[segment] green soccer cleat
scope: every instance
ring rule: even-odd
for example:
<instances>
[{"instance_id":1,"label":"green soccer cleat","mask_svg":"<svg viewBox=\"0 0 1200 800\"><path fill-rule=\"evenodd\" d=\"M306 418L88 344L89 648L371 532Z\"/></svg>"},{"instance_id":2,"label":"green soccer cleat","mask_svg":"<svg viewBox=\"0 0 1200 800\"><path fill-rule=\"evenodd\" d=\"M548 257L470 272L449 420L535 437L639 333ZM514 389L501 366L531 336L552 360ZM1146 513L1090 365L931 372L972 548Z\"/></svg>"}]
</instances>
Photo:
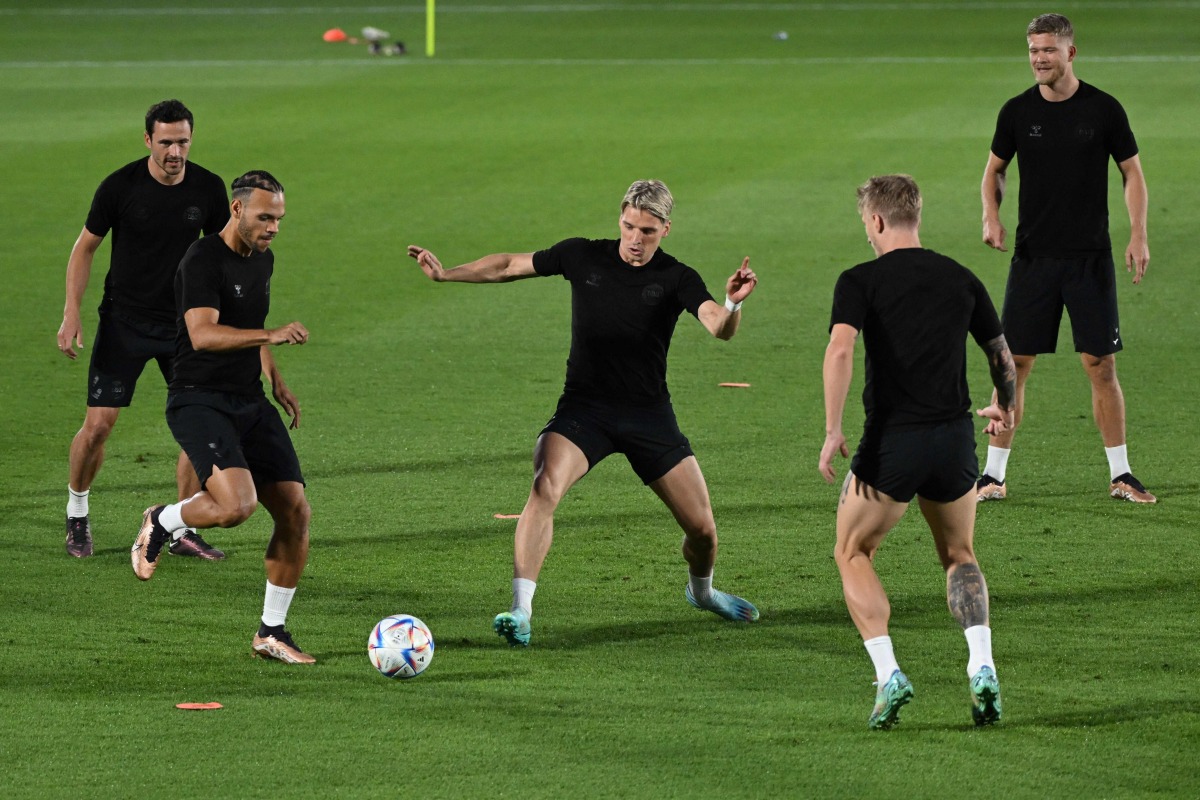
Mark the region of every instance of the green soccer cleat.
<instances>
[{"instance_id":1,"label":"green soccer cleat","mask_svg":"<svg viewBox=\"0 0 1200 800\"><path fill-rule=\"evenodd\" d=\"M972 715L976 726L984 726L992 724L1000 720L1002 715L1001 701L998 680L992 667L984 666L971 678L970 685L972 697Z\"/></svg>"},{"instance_id":2,"label":"green soccer cleat","mask_svg":"<svg viewBox=\"0 0 1200 800\"><path fill-rule=\"evenodd\" d=\"M887 730L899 723L899 710L906 704L912 700L914 693L912 685L908 678L899 670L895 670L887 681L877 689L875 705L868 721L868 728L874 730Z\"/></svg>"},{"instance_id":3,"label":"green soccer cleat","mask_svg":"<svg viewBox=\"0 0 1200 800\"><path fill-rule=\"evenodd\" d=\"M759 612L753 604L740 597L720 591L714 588L708 601L701 603L694 596L689 583L685 591L685 596L688 603L694 607L703 610L710 611L728 620L743 622L752 622L759 619Z\"/></svg>"},{"instance_id":4,"label":"green soccer cleat","mask_svg":"<svg viewBox=\"0 0 1200 800\"><path fill-rule=\"evenodd\" d=\"M524 611L517 609L512 611L497 614L493 622L493 628L496 633L506 639L510 646L521 646L526 647L530 644L531 628L529 617Z\"/></svg>"}]
</instances>

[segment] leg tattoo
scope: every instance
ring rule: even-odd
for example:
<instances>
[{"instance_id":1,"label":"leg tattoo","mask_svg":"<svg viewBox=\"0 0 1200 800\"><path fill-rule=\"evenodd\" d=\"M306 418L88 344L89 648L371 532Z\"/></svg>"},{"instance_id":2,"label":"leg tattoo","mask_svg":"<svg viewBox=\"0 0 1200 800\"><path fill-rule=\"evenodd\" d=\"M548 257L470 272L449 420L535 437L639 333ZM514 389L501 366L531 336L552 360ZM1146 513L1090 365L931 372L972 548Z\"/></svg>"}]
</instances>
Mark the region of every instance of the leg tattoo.
<instances>
[{"instance_id":1,"label":"leg tattoo","mask_svg":"<svg viewBox=\"0 0 1200 800\"><path fill-rule=\"evenodd\" d=\"M985 579L978 565L973 563L956 565L951 570L948 576L947 598L950 611L964 629L979 625L988 625L988 595Z\"/></svg>"}]
</instances>

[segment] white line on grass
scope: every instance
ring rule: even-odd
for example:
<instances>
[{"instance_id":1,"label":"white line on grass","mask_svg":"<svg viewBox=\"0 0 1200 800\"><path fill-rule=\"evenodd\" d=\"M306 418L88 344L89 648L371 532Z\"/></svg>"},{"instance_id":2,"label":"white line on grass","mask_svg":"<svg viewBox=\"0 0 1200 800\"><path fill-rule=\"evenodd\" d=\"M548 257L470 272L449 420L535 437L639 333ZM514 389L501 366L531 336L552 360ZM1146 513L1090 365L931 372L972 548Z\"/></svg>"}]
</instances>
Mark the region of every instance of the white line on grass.
<instances>
[{"instance_id":1,"label":"white line on grass","mask_svg":"<svg viewBox=\"0 0 1200 800\"><path fill-rule=\"evenodd\" d=\"M641 3L631 4L607 3L492 5L442 5L437 14L532 13L643 12L727 12L742 13L758 11L776 12L941 11L1028 10L1028 2L977 2L967 5L960 2L764 3L682 3ZM249 15L327 15L352 13L375 14L424 14L425 10L419 3L400 6L213 7L205 8L92 8L82 7L52 8L0 9L0 16L34 15L45 16L226 16ZM1200 9L1200 0L1094 0L1072 4L1072 9Z\"/></svg>"},{"instance_id":2,"label":"white line on grass","mask_svg":"<svg viewBox=\"0 0 1200 800\"><path fill-rule=\"evenodd\" d=\"M352 67L375 66L402 67L509 66L804 66L878 64L961 64L1024 63L1020 58L1001 57L798 57L794 58L577 58L475 59L471 58L403 59L356 58L350 59L280 59L149 60L145 61L126 60L24 61L0 62L0 69L49 69L137 68L302 67ZM1129 55L1106 57L1089 57L1086 63L1200 63L1200 55Z\"/></svg>"}]
</instances>

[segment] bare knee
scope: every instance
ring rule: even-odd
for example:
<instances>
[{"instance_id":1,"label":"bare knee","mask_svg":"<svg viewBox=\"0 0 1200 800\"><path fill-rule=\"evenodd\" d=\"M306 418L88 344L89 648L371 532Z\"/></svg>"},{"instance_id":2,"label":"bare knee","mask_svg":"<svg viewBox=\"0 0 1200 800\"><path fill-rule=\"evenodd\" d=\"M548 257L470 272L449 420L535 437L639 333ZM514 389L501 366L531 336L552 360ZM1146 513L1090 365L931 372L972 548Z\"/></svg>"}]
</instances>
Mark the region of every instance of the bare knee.
<instances>
[{"instance_id":1,"label":"bare knee","mask_svg":"<svg viewBox=\"0 0 1200 800\"><path fill-rule=\"evenodd\" d=\"M718 540L715 521L710 518L703 521L684 526L685 537L684 542L685 548L697 553L710 552L716 549Z\"/></svg>"},{"instance_id":2,"label":"bare knee","mask_svg":"<svg viewBox=\"0 0 1200 800\"><path fill-rule=\"evenodd\" d=\"M1096 356L1085 353L1081 353L1081 361L1093 385L1099 386L1115 384L1117 379L1114 355Z\"/></svg>"},{"instance_id":3,"label":"bare knee","mask_svg":"<svg viewBox=\"0 0 1200 800\"><path fill-rule=\"evenodd\" d=\"M568 487L553 478L544 471L535 475L530 495L530 501L536 503L545 509L551 511L555 509L565 494Z\"/></svg>"},{"instance_id":4,"label":"bare knee","mask_svg":"<svg viewBox=\"0 0 1200 800\"><path fill-rule=\"evenodd\" d=\"M78 433L90 449L103 446L112 433L116 420L116 416L106 416L102 417L89 415Z\"/></svg>"},{"instance_id":5,"label":"bare knee","mask_svg":"<svg viewBox=\"0 0 1200 800\"><path fill-rule=\"evenodd\" d=\"M257 497L243 499L233 503L219 505L216 517L216 527L227 528L236 527L250 518L257 506Z\"/></svg>"},{"instance_id":6,"label":"bare knee","mask_svg":"<svg viewBox=\"0 0 1200 800\"><path fill-rule=\"evenodd\" d=\"M877 548L868 546L863 542L839 541L835 545L833 553L836 565L841 569L847 566L856 558L864 558L872 562Z\"/></svg>"},{"instance_id":7,"label":"bare knee","mask_svg":"<svg viewBox=\"0 0 1200 800\"><path fill-rule=\"evenodd\" d=\"M301 497L295 502L290 504L275 517L277 527L289 531L303 539L307 537L312 514L310 505L305 497Z\"/></svg>"}]
</instances>

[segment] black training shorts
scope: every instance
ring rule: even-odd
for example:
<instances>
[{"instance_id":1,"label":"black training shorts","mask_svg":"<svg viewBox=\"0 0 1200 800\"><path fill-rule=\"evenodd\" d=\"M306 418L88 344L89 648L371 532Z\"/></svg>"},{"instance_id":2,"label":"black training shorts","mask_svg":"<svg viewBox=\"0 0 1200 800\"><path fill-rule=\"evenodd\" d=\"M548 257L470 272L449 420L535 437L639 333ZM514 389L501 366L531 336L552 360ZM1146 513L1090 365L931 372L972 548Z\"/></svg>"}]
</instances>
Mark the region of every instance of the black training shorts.
<instances>
[{"instance_id":1,"label":"black training shorts","mask_svg":"<svg viewBox=\"0 0 1200 800\"><path fill-rule=\"evenodd\" d=\"M278 411L265 396L242 396L217 392L189 391L169 394L166 415L168 425L176 440L189 457L203 488L215 468L249 468L256 485L290 481L304 483L298 459L287 429Z\"/></svg>"},{"instance_id":2,"label":"black training shorts","mask_svg":"<svg viewBox=\"0 0 1200 800\"><path fill-rule=\"evenodd\" d=\"M175 330L173 326L135 324L115 312L101 310L90 359L87 406L92 407L128 407L131 403L136 384L147 362L154 358L165 380L169 382L172 374L171 363L175 350Z\"/></svg>"},{"instance_id":3,"label":"black training shorts","mask_svg":"<svg viewBox=\"0 0 1200 800\"><path fill-rule=\"evenodd\" d=\"M686 458L694 454L687 439L680 431L670 402L649 408L616 406L562 396L554 415L540 433L558 433L580 448L587 459L589 470L613 452L623 453L638 476L646 485L656 481Z\"/></svg>"},{"instance_id":4,"label":"black training shorts","mask_svg":"<svg viewBox=\"0 0 1200 800\"><path fill-rule=\"evenodd\" d=\"M1055 352L1063 308L1068 310L1076 352L1099 356L1114 354L1122 349L1119 327L1114 263L1110 251L1079 258L1013 257L1003 304L1002 321L1008 346L1015 355L1035 355Z\"/></svg>"},{"instance_id":5,"label":"black training shorts","mask_svg":"<svg viewBox=\"0 0 1200 800\"><path fill-rule=\"evenodd\" d=\"M866 431L852 460L850 469L860 480L897 501L907 503L916 495L935 502L950 502L959 499L974 488L978 475L973 421L968 416L959 420L935 424Z\"/></svg>"}]
</instances>

